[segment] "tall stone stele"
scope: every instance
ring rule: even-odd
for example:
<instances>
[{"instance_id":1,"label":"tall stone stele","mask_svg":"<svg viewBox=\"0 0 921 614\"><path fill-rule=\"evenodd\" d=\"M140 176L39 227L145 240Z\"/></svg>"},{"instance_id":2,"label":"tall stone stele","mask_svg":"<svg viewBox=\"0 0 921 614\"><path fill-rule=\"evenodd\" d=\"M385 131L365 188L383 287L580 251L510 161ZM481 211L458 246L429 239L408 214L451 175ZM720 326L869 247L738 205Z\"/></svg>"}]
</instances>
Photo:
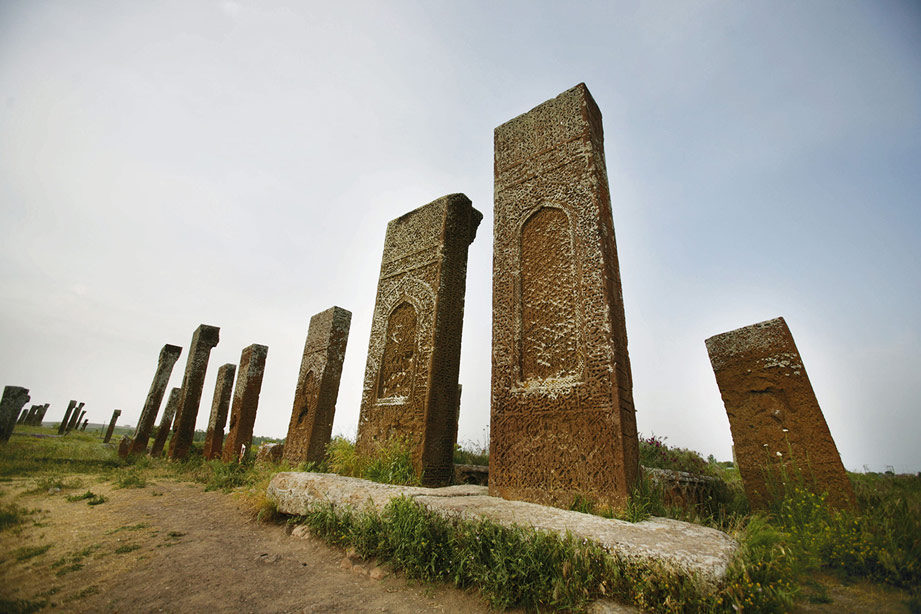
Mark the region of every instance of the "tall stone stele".
<instances>
[{"instance_id":1,"label":"tall stone stele","mask_svg":"<svg viewBox=\"0 0 921 614\"><path fill-rule=\"evenodd\" d=\"M211 350L219 343L219 327L201 324L195 331L192 338L182 385L182 391L177 412L174 434L170 442L169 457L174 460L180 460L188 457L194 435L195 425L199 409L202 392Z\"/></svg>"},{"instance_id":2,"label":"tall stone stele","mask_svg":"<svg viewBox=\"0 0 921 614\"><path fill-rule=\"evenodd\" d=\"M333 307L311 317L299 372L292 412L282 457L293 465L303 462L319 462L323 460L327 446L330 441L344 358L350 328L351 312L339 307Z\"/></svg>"},{"instance_id":3,"label":"tall stone stele","mask_svg":"<svg viewBox=\"0 0 921 614\"><path fill-rule=\"evenodd\" d=\"M159 457L162 453L165 444L174 425L177 411L181 397L181 387L174 387L171 390L155 437L150 450L150 456L155 457Z\"/></svg>"},{"instance_id":4,"label":"tall stone stele","mask_svg":"<svg viewBox=\"0 0 921 614\"><path fill-rule=\"evenodd\" d=\"M491 495L568 508L579 495L611 507L623 507L638 476L638 444L621 285L608 181L606 172L601 113L584 83L495 128L495 178L491 429L489 490Z\"/></svg>"},{"instance_id":5,"label":"tall stone stele","mask_svg":"<svg viewBox=\"0 0 921 614\"><path fill-rule=\"evenodd\" d=\"M221 456L224 437L224 428L226 424L233 392L233 387L236 370L236 364L225 364L219 368L216 381L208 427L204 443L203 454L204 458L210 460Z\"/></svg>"},{"instance_id":6,"label":"tall stone stele","mask_svg":"<svg viewBox=\"0 0 921 614\"><path fill-rule=\"evenodd\" d=\"M84 402L80 402L75 408L72 413L70 421L64 434L68 433L76 428L82 420L86 412L83 408L85 404Z\"/></svg>"},{"instance_id":7,"label":"tall stone stele","mask_svg":"<svg viewBox=\"0 0 921 614\"><path fill-rule=\"evenodd\" d=\"M15 427L18 418L25 404L30 400L29 389L17 386L5 386L3 392L2 398L0 398L0 443L4 443L8 442Z\"/></svg>"},{"instance_id":8,"label":"tall stone stele","mask_svg":"<svg viewBox=\"0 0 921 614\"><path fill-rule=\"evenodd\" d=\"M58 428L58 434L63 435L70 421L71 416L77 404L76 400L70 400L66 411L63 419Z\"/></svg>"},{"instance_id":9,"label":"tall stone stele","mask_svg":"<svg viewBox=\"0 0 921 614\"><path fill-rule=\"evenodd\" d=\"M164 394L175 364L181 354L182 347L173 345L167 344L161 349L156 370L138 422L129 453L134 454L142 454L146 452L149 438L162 402Z\"/></svg>"},{"instance_id":10,"label":"tall stone stele","mask_svg":"<svg viewBox=\"0 0 921 614\"><path fill-rule=\"evenodd\" d=\"M115 426L118 419L121 414L121 410L117 409L113 411L113 414L104 437L103 443L108 443L110 440L114 431ZM146 451L146 444L145 449Z\"/></svg>"},{"instance_id":11,"label":"tall stone stele","mask_svg":"<svg viewBox=\"0 0 921 614\"><path fill-rule=\"evenodd\" d=\"M415 470L427 487L446 484L452 476L455 425L458 411L457 392L465 293L468 247L474 240L482 215L464 194L450 194L401 216L388 223L369 346L358 429L357 446L362 453L373 453L375 448L394 438L403 439L410 449Z\"/></svg>"},{"instance_id":12,"label":"tall stone stele","mask_svg":"<svg viewBox=\"0 0 921 614\"><path fill-rule=\"evenodd\" d=\"M814 492L828 491L827 502L839 508L855 505L855 495L789 329L783 318L777 318L711 337L705 342L729 420L738 466L749 502L754 507L765 507L778 490L782 467L789 477L801 472L803 484Z\"/></svg>"},{"instance_id":13,"label":"tall stone stele","mask_svg":"<svg viewBox=\"0 0 921 614\"><path fill-rule=\"evenodd\" d=\"M246 446L248 454L252 441L253 431L263 379L268 346L254 344L247 347L242 351L237 381L234 393L228 432L222 453L222 461L231 462L239 459L243 446Z\"/></svg>"}]
</instances>

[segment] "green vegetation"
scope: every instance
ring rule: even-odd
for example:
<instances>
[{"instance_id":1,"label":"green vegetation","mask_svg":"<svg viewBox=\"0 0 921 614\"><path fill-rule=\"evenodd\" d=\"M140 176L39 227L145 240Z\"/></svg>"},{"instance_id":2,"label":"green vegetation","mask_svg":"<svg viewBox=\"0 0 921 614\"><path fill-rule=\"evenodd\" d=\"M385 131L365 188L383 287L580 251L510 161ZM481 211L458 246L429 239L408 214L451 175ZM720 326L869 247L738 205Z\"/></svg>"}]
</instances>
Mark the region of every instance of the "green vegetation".
<instances>
[{"instance_id":1,"label":"green vegetation","mask_svg":"<svg viewBox=\"0 0 921 614\"><path fill-rule=\"evenodd\" d=\"M7 504L3 503L0 506L0 532L7 530L13 529L25 522L28 517L35 513L36 510L28 510L12 503Z\"/></svg>"},{"instance_id":2,"label":"green vegetation","mask_svg":"<svg viewBox=\"0 0 921 614\"><path fill-rule=\"evenodd\" d=\"M0 596L0 612L11 614L31 614L39 611L47 605L45 601L34 601L19 599L10 599Z\"/></svg>"},{"instance_id":3,"label":"green vegetation","mask_svg":"<svg viewBox=\"0 0 921 614\"><path fill-rule=\"evenodd\" d=\"M330 471L342 475L361 478L377 482L406 485L419 485L420 481L413 467L411 455L408 445L403 440L393 439L383 444L372 454L360 454L353 442L337 436L332 440L327 449L326 465Z\"/></svg>"},{"instance_id":4,"label":"green vegetation","mask_svg":"<svg viewBox=\"0 0 921 614\"><path fill-rule=\"evenodd\" d=\"M118 554L123 554L132 552L140 549L142 546L135 544L129 545L123 545L116 548L115 553Z\"/></svg>"},{"instance_id":5,"label":"green vegetation","mask_svg":"<svg viewBox=\"0 0 921 614\"><path fill-rule=\"evenodd\" d=\"M42 546L28 547L22 547L17 549L12 552L13 557L18 561L23 561L43 554L51 548L50 543Z\"/></svg>"}]
</instances>

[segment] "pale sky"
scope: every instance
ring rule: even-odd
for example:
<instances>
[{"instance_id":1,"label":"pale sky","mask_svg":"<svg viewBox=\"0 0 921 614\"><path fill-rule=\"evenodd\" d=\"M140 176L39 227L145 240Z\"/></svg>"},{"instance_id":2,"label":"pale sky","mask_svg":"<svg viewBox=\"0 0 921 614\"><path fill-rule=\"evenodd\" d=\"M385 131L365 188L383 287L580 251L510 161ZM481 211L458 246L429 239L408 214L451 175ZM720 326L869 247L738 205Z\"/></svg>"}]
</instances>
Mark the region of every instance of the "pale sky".
<instances>
[{"instance_id":1,"label":"pale sky","mask_svg":"<svg viewBox=\"0 0 921 614\"><path fill-rule=\"evenodd\" d=\"M217 369L254 342L270 346L255 434L285 437L309 317L335 304L354 312L333 432L354 436L386 222L447 193L464 192L485 217L470 251L462 360L460 441L482 441L489 421L494 127L583 81L602 110L639 430L722 459L730 458L730 430L704 345L705 337L774 317L786 318L847 469L921 471L921 21L921 4L895 1L598 2L478 1L269 2L227 1L124 2L0 0L0 384L31 388L32 404L51 403L46 420L60 420L69 399L84 400L91 422L106 422L117 407L123 424L136 424L164 343L183 346L169 386L180 386L191 334L201 322L221 327L221 341L212 353L197 425L206 428Z\"/></svg>"}]
</instances>

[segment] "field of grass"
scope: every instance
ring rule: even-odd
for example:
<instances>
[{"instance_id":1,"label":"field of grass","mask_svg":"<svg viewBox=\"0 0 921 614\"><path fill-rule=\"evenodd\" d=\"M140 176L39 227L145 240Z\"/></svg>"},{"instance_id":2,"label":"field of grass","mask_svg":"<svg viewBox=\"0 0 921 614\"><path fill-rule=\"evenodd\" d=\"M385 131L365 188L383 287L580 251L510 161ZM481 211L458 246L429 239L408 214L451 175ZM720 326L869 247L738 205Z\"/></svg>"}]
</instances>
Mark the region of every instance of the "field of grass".
<instances>
[{"instance_id":1,"label":"field of grass","mask_svg":"<svg viewBox=\"0 0 921 614\"><path fill-rule=\"evenodd\" d=\"M700 523L724 530L737 538L742 546L724 585L715 590L665 569L640 567L605 554L593 544L555 537L525 529L509 529L482 522L447 521L406 500L397 500L381 514L318 505L299 520L332 543L355 548L363 555L385 560L414 578L477 588L494 607L524 606L530 609L576 611L598 597L610 596L653 612L785 612L798 601L821 601L828 598L817 573L847 582L863 579L904 589L908 610L921 613L921 476L851 474L859 504L856 510L832 511L794 475L787 478L772 509L754 512L748 508L736 469L690 452L667 447L661 439L647 438L641 447L643 465L692 472L719 478L707 500L684 504L667 504L662 488L648 479L640 480L627 510L596 510L589 499L574 500L573 509L636 521L652 515ZM35 492L65 490L74 504L105 505L105 498L92 493L93 480L109 481L118 488L145 488L155 480L166 479L197 482L209 489L235 493L249 503L254 517L264 520L280 520L264 493L273 473L284 470L321 470L399 484L418 484L405 447L393 442L372 457L362 457L349 440L335 439L323 464L295 467L204 461L197 446L188 461L176 462L146 457L118 459L113 446L102 445L99 433L72 433L59 439L51 428L19 427L8 444L0 447L0 483L13 477L31 477ZM40 513L9 502L0 506L0 531L14 532L27 523L40 521ZM463 458L489 462L482 446ZM26 560L37 553L25 549L14 553L16 560ZM62 570L80 562L64 561Z\"/></svg>"}]
</instances>

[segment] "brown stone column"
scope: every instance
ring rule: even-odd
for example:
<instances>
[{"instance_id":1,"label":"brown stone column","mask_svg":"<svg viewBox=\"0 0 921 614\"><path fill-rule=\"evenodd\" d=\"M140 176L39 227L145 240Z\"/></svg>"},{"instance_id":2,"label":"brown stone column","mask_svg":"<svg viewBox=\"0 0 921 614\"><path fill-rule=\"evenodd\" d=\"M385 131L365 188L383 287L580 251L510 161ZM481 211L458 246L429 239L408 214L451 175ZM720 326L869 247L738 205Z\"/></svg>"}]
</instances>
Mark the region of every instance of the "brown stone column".
<instances>
[{"instance_id":1,"label":"brown stone column","mask_svg":"<svg viewBox=\"0 0 921 614\"><path fill-rule=\"evenodd\" d=\"M0 400L0 443L7 443L16 425L16 421L23 407L30 399L29 390L25 388L17 386L5 386L2 397Z\"/></svg>"},{"instance_id":2,"label":"brown stone column","mask_svg":"<svg viewBox=\"0 0 921 614\"><path fill-rule=\"evenodd\" d=\"M130 451L131 454L140 454L146 451L151 431L155 423L163 398L168 383L175 363L181 354L182 348L174 345L166 344L161 350L156 371L137 425Z\"/></svg>"},{"instance_id":3,"label":"brown stone column","mask_svg":"<svg viewBox=\"0 0 921 614\"><path fill-rule=\"evenodd\" d=\"M208 428L206 434L203 453L204 458L209 460L221 457L224 435L224 428L226 424L233 391L233 387L236 368L235 364L225 364L219 368L217 376Z\"/></svg>"},{"instance_id":4,"label":"brown stone column","mask_svg":"<svg viewBox=\"0 0 921 614\"><path fill-rule=\"evenodd\" d=\"M37 414L39 406L37 405L32 405L27 412L26 417L23 424L27 426L35 426L35 418Z\"/></svg>"},{"instance_id":5,"label":"brown stone column","mask_svg":"<svg viewBox=\"0 0 921 614\"><path fill-rule=\"evenodd\" d=\"M106 432L103 443L108 443L112 436L117 420L121 414L121 410L116 409L114 411Z\"/></svg>"},{"instance_id":6,"label":"brown stone column","mask_svg":"<svg viewBox=\"0 0 921 614\"><path fill-rule=\"evenodd\" d=\"M86 428L88 424L88 419L85 419L80 429L81 431L85 431Z\"/></svg>"},{"instance_id":7,"label":"brown stone column","mask_svg":"<svg viewBox=\"0 0 921 614\"><path fill-rule=\"evenodd\" d=\"M855 495L789 329L782 317L713 336L705 342L729 420L737 462L749 503L754 507L765 507L775 494L780 494L781 468L789 479L802 479L802 486L814 492L828 491L827 502L836 507L849 507L855 504Z\"/></svg>"},{"instance_id":8,"label":"brown stone column","mask_svg":"<svg viewBox=\"0 0 921 614\"><path fill-rule=\"evenodd\" d=\"M81 401L71 414L71 418L65 433L69 433L71 431L76 428L79 423L83 418L83 415L86 411L82 409L85 403Z\"/></svg>"},{"instance_id":9,"label":"brown stone column","mask_svg":"<svg viewBox=\"0 0 921 614\"><path fill-rule=\"evenodd\" d=\"M49 403L45 403L45 404L39 407L38 413L36 419L36 426L41 426L43 422L45 416L50 405Z\"/></svg>"},{"instance_id":10,"label":"brown stone column","mask_svg":"<svg viewBox=\"0 0 921 614\"><path fill-rule=\"evenodd\" d=\"M427 486L448 484L452 474L457 391L466 279L467 253L482 217L464 194L451 194L393 220L388 224L368 353L358 430L358 449L367 455L389 439L402 438L409 445L416 471Z\"/></svg>"},{"instance_id":11,"label":"brown stone column","mask_svg":"<svg viewBox=\"0 0 921 614\"><path fill-rule=\"evenodd\" d=\"M17 425L21 425L24 424L28 416L29 410L23 409L20 413L18 420L16 422Z\"/></svg>"},{"instance_id":12,"label":"brown stone column","mask_svg":"<svg viewBox=\"0 0 921 614\"><path fill-rule=\"evenodd\" d=\"M251 446L254 425L263 378L268 346L254 344L242 350L239 372L233 398L230 423L227 437L222 454L222 461L231 462L239 459L241 448L245 445L248 453Z\"/></svg>"},{"instance_id":13,"label":"brown stone column","mask_svg":"<svg viewBox=\"0 0 921 614\"><path fill-rule=\"evenodd\" d=\"M150 456L155 457L160 456L174 424L181 397L181 388L175 387L171 389L160 423L156 436L150 450Z\"/></svg>"},{"instance_id":14,"label":"brown stone column","mask_svg":"<svg viewBox=\"0 0 921 614\"><path fill-rule=\"evenodd\" d=\"M601 112L584 84L580 84L495 129L495 172L492 389L489 491L491 495L568 508L578 495L614 508L625 505L638 475L638 445L619 269L604 152Z\"/></svg>"},{"instance_id":15,"label":"brown stone column","mask_svg":"<svg viewBox=\"0 0 921 614\"><path fill-rule=\"evenodd\" d=\"M62 436L65 432L69 423L72 414L77 404L76 400L71 400L69 403L63 419L58 428L58 434Z\"/></svg>"},{"instance_id":16,"label":"brown stone column","mask_svg":"<svg viewBox=\"0 0 921 614\"><path fill-rule=\"evenodd\" d=\"M182 385L182 394L177 412L175 433L170 442L169 457L174 460L187 459L194 436L195 424L197 418L204 381L211 350L219 341L219 327L201 324L193 335Z\"/></svg>"},{"instance_id":17,"label":"brown stone column","mask_svg":"<svg viewBox=\"0 0 921 614\"><path fill-rule=\"evenodd\" d=\"M330 441L344 357L350 328L351 312L338 307L333 307L315 315L311 318L301 363L290 422L284 447L283 458L293 465L303 462L321 462L325 455L326 447Z\"/></svg>"}]
</instances>

